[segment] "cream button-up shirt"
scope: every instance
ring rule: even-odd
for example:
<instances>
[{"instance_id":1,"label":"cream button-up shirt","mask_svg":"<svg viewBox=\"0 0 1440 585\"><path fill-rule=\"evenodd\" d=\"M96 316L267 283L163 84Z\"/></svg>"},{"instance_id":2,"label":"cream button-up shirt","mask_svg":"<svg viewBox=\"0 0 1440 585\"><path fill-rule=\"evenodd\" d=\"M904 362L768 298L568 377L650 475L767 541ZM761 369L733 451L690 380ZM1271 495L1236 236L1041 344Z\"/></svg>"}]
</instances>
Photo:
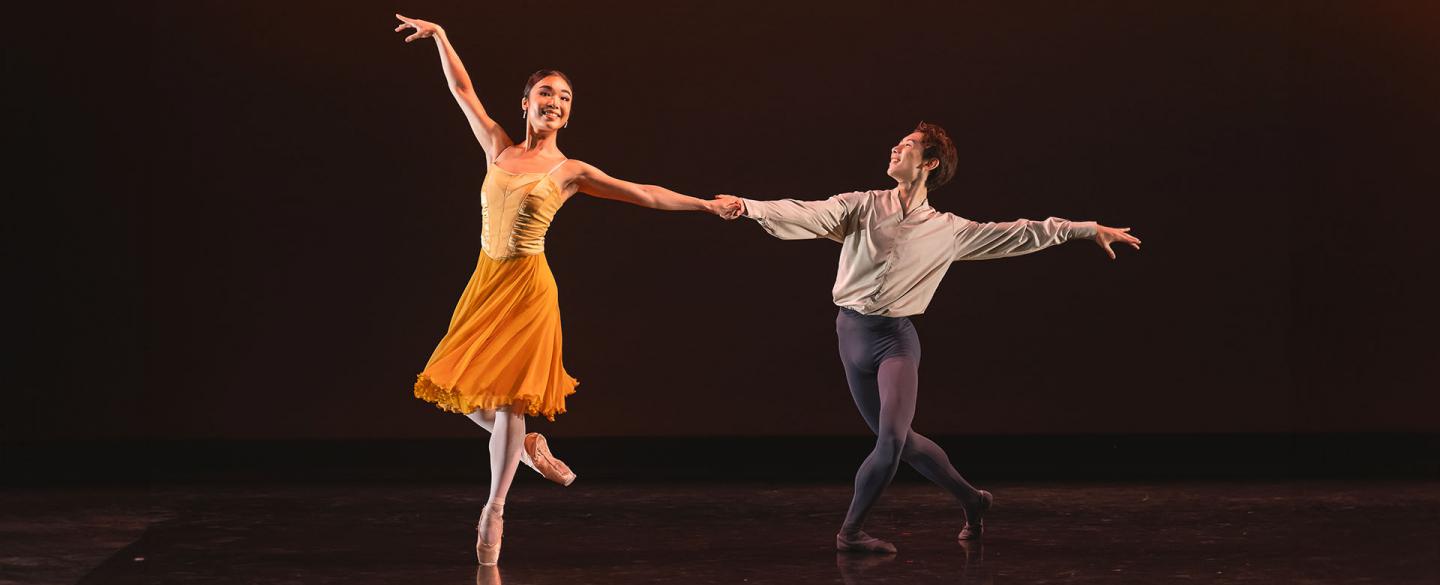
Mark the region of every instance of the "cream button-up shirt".
<instances>
[{"instance_id":1,"label":"cream button-up shirt","mask_svg":"<svg viewBox=\"0 0 1440 585\"><path fill-rule=\"evenodd\" d=\"M1075 238L1092 238L1096 232L1096 222L1075 222L1053 217L1040 222L1023 219L1009 222L980 223L934 209L925 201L905 215L896 189L844 193L819 201L780 200L762 201L744 199L745 216L757 220L766 231L781 240L827 238L843 245L833 292L834 304L868 315L899 317L923 314L952 261L1003 258L1031 253Z\"/></svg>"}]
</instances>

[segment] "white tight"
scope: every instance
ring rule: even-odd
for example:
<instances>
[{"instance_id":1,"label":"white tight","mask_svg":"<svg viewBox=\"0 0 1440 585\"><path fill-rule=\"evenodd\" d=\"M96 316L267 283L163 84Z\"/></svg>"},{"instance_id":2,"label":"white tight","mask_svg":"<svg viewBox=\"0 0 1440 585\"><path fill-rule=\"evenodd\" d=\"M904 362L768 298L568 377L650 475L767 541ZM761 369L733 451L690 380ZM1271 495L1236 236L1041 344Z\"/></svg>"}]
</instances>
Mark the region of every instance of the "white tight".
<instances>
[{"instance_id":1,"label":"white tight","mask_svg":"<svg viewBox=\"0 0 1440 585\"><path fill-rule=\"evenodd\" d=\"M523 449L523 442L526 432L525 418L523 413L511 413L507 407L502 407L496 410L478 410L466 416L491 433L489 444L491 475L490 491L487 505L494 504L503 505L520 462L533 466Z\"/></svg>"}]
</instances>

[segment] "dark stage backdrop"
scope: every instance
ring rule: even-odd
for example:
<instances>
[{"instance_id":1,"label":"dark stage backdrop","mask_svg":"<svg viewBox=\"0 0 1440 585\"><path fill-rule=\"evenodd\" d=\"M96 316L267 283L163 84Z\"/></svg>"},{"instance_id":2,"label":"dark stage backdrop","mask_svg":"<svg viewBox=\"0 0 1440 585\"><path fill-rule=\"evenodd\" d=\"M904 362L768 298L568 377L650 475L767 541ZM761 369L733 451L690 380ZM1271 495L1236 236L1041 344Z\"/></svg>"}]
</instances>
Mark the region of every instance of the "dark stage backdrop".
<instances>
[{"instance_id":1,"label":"dark stage backdrop","mask_svg":"<svg viewBox=\"0 0 1440 585\"><path fill-rule=\"evenodd\" d=\"M1134 227L1146 248L1112 263L1087 241L1012 260L955 264L919 326L925 348L917 429L934 434L1424 431L1439 429L1434 210L1440 77L1433 11L1408 3L1325 6L1308 2L865 3L557 2L179 2L23 16L6 59L14 107L7 140L25 147L10 178L13 305L3 438L358 438L475 436L471 423L411 398L411 383L444 329L478 254L483 156L446 88L432 41L402 44L393 11L445 25L489 109L512 134L522 132L518 98L526 74L557 66L574 77L577 101L561 148L615 176L696 194L810 198L893 185L884 174L888 147L923 119L944 125L959 142L960 172L931 198L937 208L981 221L1056 216ZM579 197L564 206L546 248L560 287L568 369L583 381L561 421L535 425L557 435L862 435L835 353L830 295L839 246L827 241L778 242L755 225Z\"/></svg>"}]
</instances>

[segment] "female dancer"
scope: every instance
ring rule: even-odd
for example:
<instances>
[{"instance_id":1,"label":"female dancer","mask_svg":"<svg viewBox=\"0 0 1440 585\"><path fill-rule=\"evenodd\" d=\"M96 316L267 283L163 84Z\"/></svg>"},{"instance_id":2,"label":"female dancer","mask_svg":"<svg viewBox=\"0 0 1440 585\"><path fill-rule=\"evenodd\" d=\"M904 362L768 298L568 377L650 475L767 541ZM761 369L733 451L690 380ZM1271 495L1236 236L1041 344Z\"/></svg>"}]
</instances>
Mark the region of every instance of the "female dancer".
<instances>
[{"instance_id":1,"label":"female dancer","mask_svg":"<svg viewBox=\"0 0 1440 585\"><path fill-rule=\"evenodd\" d=\"M744 204L744 215L756 220L771 234L782 239L828 238L843 244L832 299L840 308L836 323L840 355L853 398L865 422L878 437L874 448L857 472L852 503L836 539L839 551L895 553L894 545L863 533L864 520L903 460L961 501L967 520L958 537L963 541L983 535L983 517L994 499L989 492L976 489L957 472L937 444L910 429L916 405L920 343L909 316L923 313L952 261L1000 258L1029 253L1076 238L1092 239L1114 259L1110 243L1126 243L1138 249L1141 241L1125 232L1130 230L1053 218L1040 222L977 223L930 207L927 194L947 182L955 174L956 148L940 126L923 123L891 149L887 174L898 183L894 189L844 193L823 201L757 201L721 195L720 199Z\"/></svg>"},{"instance_id":2,"label":"female dancer","mask_svg":"<svg viewBox=\"0 0 1440 585\"><path fill-rule=\"evenodd\" d=\"M527 80L519 105L526 123L525 142L516 145L483 108L460 60L440 25L399 15L396 31L414 30L404 41L434 37L448 84L485 153L488 168L482 187L482 251L475 271L454 312L448 330L415 383L414 395L448 411L462 413L490 432L491 482L489 497L477 527L476 554L481 565L496 565L500 552L505 498L520 460L552 480L567 486L575 477L562 463L550 456L542 436L525 433L525 415L551 418L565 411L565 399L579 383L564 370L557 289L543 252L544 236L557 210L577 191L656 209L706 211L731 220L739 215L739 202L704 201L655 186L632 183L610 177L590 164L566 158L557 145L558 131L567 126L573 105L573 89L567 76L557 70L539 70Z\"/></svg>"}]
</instances>

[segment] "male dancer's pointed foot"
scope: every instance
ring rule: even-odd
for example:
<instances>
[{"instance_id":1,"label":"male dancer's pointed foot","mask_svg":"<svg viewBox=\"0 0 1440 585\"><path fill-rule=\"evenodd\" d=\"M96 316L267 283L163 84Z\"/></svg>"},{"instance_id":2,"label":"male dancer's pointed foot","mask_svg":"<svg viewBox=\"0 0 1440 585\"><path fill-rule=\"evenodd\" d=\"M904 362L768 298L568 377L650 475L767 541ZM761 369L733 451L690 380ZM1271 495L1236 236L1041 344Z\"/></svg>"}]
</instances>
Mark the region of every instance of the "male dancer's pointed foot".
<instances>
[{"instance_id":1,"label":"male dancer's pointed foot","mask_svg":"<svg viewBox=\"0 0 1440 585\"><path fill-rule=\"evenodd\" d=\"M540 433L530 433L525 436L523 443L524 449L533 464L534 469L547 479L563 486L569 486L577 477L563 461L558 460L550 452L546 439Z\"/></svg>"},{"instance_id":2,"label":"male dancer's pointed foot","mask_svg":"<svg viewBox=\"0 0 1440 585\"><path fill-rule=\"evenodd\" d=\"M872 554L894 554L898 551L893 544L871 536L862 531L851 534L838 533L836 537L837 551L846 552Z\"/></svg>"},{"instance_id":3,"label":"male dancer's pointed foot","mask_svg":"<svg viewBox=\"0 0 1440 585\"><path fill-rule=\"evenodd\" d=\"M477 560L481 566L493 566L497 565L501 549L503 533L503 504L489 504L485 508L477 525L477 535L476 548Z\"/></svg>"},{"instance_id":4,"label":"male dancer's pointed foot","mask_svg":"<svg viewBox=\"0 0 1440 585\"><path fill-rule=\"evenodd\" d=\"M984 528L984 516L989 510L993 503L993 496L990 492L983 490L978 490L979 500L973 507L966 508L966 522L958 536L958 540L965 541L983 538Z\"/></svg>"}]
</instances>

